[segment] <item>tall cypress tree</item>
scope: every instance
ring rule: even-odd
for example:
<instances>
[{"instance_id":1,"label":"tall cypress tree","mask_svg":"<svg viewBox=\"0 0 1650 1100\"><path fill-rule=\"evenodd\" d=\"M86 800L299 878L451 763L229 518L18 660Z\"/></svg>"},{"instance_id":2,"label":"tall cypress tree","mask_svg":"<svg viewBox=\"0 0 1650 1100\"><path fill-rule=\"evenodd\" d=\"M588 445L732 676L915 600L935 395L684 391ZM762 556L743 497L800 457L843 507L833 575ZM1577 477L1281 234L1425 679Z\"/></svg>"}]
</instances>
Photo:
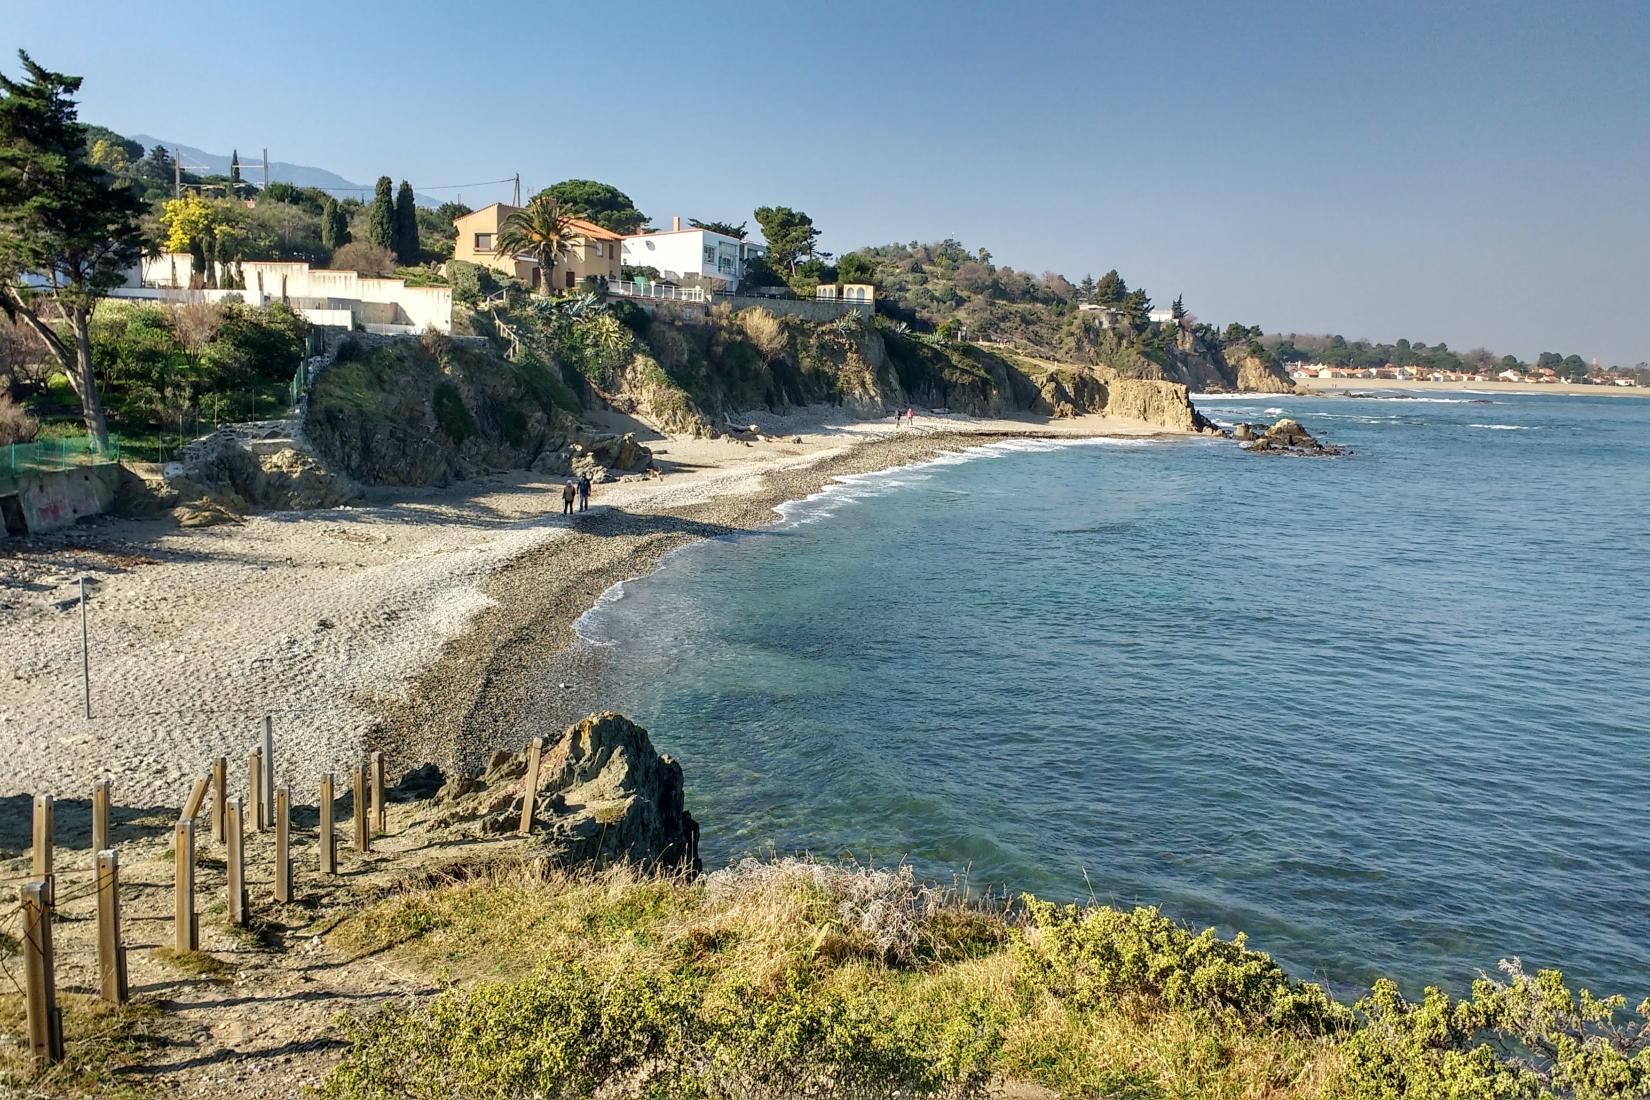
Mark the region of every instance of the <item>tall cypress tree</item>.
<instances>
[{"instance_id":1,"label":"tall cypress tree","mask_svg":"<svg viewBox=\"0 0 1650 1100\"><path fill-rule=\"evenodd\" d=\"M421 250L419 238L417 215L413 190L408 182L403 179L398 190L395 209L396 237L395 252L402 265L416 265L420 260Z\"/></svg>"},{"instance_id":2,"label":"tall cypress tree","mask_svg":"<svg viewBox=\"0 0 1650 1100\"><path fill-rule=\"evenodd\" d=\"M230 168L230 177L231 181L238 184L242 179L240 163L238 159L238 148L232 151L232 156Z\"/></svg>"},{"instance_id":3,"label":"tall cypress tree","mask_svg":"<svg viewBox=\"0 0 1650 1100\"><path fill-rule=\"evenodd\" d=\"M323 200L320 221L321 244L329 250L336 250L340 245L337 232L338 226L338 205L335 199L329 196Z\"/></svg>"},{"instance_id":4,"label":"tall cypress tree","mask_svg":"<svg viewBox=\"0 0 1650 1100\"><path fill-rule=\"evenodd\" d=\"M392 182L389 176L380 176L375 187L375 196L369 211L368 226L368 242L375 246L393 250L396 244L396 229Z\"/></svg>"}]
</instances>

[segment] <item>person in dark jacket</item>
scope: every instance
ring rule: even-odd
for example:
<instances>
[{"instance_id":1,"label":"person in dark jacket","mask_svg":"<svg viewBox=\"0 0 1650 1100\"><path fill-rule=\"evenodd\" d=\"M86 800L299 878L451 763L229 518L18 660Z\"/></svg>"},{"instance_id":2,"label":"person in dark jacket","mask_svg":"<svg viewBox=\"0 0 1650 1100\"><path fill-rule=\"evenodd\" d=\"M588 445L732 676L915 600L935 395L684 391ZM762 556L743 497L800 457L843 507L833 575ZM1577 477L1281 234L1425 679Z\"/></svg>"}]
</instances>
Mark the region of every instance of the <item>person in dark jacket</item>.
<instances>
[{"instance_id":1,"label":"person in dark jacket","mask_svg":"<svg viewBox=\"0 0 1650 1100\"><path fill-rule=\"evenodd\" d=\"M587 511L591 486L591 481L587 475L581 475L577 484L579 507L580 512Z\"/></svg>"}]
</instances>

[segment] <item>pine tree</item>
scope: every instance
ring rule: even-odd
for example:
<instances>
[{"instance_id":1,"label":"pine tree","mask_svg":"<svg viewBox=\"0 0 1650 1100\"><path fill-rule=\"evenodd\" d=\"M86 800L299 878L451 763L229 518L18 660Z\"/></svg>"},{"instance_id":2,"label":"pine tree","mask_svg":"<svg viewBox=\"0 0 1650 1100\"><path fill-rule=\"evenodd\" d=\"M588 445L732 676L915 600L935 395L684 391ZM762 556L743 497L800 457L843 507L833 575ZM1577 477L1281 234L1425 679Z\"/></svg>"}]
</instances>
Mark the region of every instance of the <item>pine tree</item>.
<instances>
[{"instance_id":1,"label":"pine tree","mask_svg":"<svg viewBox=\"0 0 1650 1100\"><path fill-rule=\"evenodd\" d=\"M1096 290L1096 282L1091 274L1086 274L1078 288L1078 302L1093 303Z\"/></svg>"},{"instance_id":2,"label":"pine tree","mask_svg":"<svg viewBox=\"0 0 1650 1100\"><path fill-rule=\"evenodd\" d=\"M369 210L368 225L368 242L375 246L393 250L396 242L396 230L392 180L387 176L381 176L376 183L374 199Z\"/></svg>"},{"instance_id":3,"label":"pine tree","mask_svg":"<svg viewBox=\"0 0 1650 1100\"><path fill-rule=\"evenodd\" d=\"M1172 304L1171 309L1173 320L1180 321L1186 317L1186 311L1183 304L1183 296L1177 295Z\"/></svg>"},{"instance_id":4,"label":"pine tree","mask_svg":"<svg viewBox=\"0 0 1650 1100\"><path fill-rule=\"evenodd\" d=\"M240 163L238 159L238 149L234 149L232 155L230 169L230 178L233 183L239 184L242 179Z\"/></svg>"},{"instance_id":5,"label":"pine tree","mask_svg":"<svg viewBox=\"0 0 1650 1100\"><path fill-rule=\"evenodd\" d=\"M1126 284L1114 268L1101 277L1095 287L1093 300L1101 305L1115 307L1120 306L1129 292Z\"/></svg>"},{"instance_id":6,"label":"pine tree","mask_svg":"<svg viewBox=\"0 0 1650 1100\"><path fill-rule=\"evenodd\" d=\"M408 182L403 180L400 185L396 200L395 213L396 241L394 250L401 264L411 266L419 263L421 250L419 238L417 214L413 190Z\"/></svg>"},{"instance_id":7,"label":"pine tree","mask_svg":"<svg viewBox=\"0 0 1650 1100\"><path fill-rule=\"evenodd\" d=\"M337 250L343 243L338 234L342 221L339 216L341 212L335 199L329 196L323 200L320 223L321 241L323 246L329 250ZM347 226L343 232L347 235Z\"/></svg>"}]
</instances>

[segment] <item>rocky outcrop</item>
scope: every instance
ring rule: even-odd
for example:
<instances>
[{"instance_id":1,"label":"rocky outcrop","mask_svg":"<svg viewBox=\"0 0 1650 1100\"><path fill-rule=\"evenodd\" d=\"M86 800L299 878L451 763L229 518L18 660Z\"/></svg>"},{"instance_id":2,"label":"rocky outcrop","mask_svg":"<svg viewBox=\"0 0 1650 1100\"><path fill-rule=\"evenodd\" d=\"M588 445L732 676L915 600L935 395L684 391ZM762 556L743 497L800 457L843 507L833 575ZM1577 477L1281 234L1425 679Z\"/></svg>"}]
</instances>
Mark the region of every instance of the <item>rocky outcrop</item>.
<instances>
[{"instance_id":1,"label":"rocky outcrop","mask_svg":"<svg viewBox=\"0 0 1650 1100\"><path fill-rule=\"evenodd\" d=\"M554 865L601 867L621 862L665 869L699 870L698 825L685 809L682 767L675 761L657 752L645 729L619 714L593 715L563 731L544 751L539 770L532 837L545 859ZM526 752L496 754L483 776L450 780L439 792L437 826L484 835L505 834L519 828L528 761Z\"/></svg>"},{"instance_id":2,"label":"rocky outcrop","mask_svg":"<svg viewBox=\"0 0 1650 1100\"><path fill-rule=\"evenodd\" d=\"M1280 364L1272 359L1246 354L1235 363L1235 391L1242 392L1291 394L1298 391L1299 387L1283 370Z\"/></svg>"},{"instance_id":3,"label":"rocky outcrop","mask_svg":"<svg viewBox=\"0 0 1650 1100\"><path fill-rule=\"evenodd\" d=\"M305 510L343 506L361 498L361 487L312 453L299 433L294 419L232 425L191 443L163 468L161 483L148 487L152 504L171 509L172 518L183 527L197 527L236 522L247 512Z\"/></svg>"},{"instance_id":4,"label":"rocky outcrop","mask_svg":"<svg viewBox=\"0 0 1650 1100\"><path fill-rule=\"evenodd\" d=\"M1312 456L1333 456L1351 453L1348 449L1324 443L1315 437L1297 421L1283 417L1270 426L1262 427L1246 423L1236 425L1232 432L1233 438L1242 442L1244 449L1255 453L1288 454Z\"/></svg>"}]
</instances>

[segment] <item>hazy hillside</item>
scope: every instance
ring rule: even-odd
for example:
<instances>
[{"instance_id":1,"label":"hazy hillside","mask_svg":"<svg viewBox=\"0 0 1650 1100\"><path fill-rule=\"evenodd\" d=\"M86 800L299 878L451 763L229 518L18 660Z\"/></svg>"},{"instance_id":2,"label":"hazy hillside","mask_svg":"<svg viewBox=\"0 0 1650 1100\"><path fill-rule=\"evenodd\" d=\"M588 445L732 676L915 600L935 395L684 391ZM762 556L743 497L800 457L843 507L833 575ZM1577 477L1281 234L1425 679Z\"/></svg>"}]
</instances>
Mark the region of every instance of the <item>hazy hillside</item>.
<instances>
[{"instance_id":1,"label":"hazy hillside","mask_svg":"<svg viewBox=\"0 0 1650 1100\"><path fill-rule=\"evenodd\" d=\"M290 183L296 186L319 188L340 197L371 198L372 186L351 181L327 169L276 160L271 160L269 181ZM141 143L147 150L162 144L175 156L181 156L186 170L209 175L228 175L231 164L231 153L212 153L193 146L157 138L146 134L132 134L131 140ZM262 184L261 149L240 149L243 178L254 184ZM417 193L416 198L422 205L437 206L442 200Z\"/></svg>"}]
</instances>

